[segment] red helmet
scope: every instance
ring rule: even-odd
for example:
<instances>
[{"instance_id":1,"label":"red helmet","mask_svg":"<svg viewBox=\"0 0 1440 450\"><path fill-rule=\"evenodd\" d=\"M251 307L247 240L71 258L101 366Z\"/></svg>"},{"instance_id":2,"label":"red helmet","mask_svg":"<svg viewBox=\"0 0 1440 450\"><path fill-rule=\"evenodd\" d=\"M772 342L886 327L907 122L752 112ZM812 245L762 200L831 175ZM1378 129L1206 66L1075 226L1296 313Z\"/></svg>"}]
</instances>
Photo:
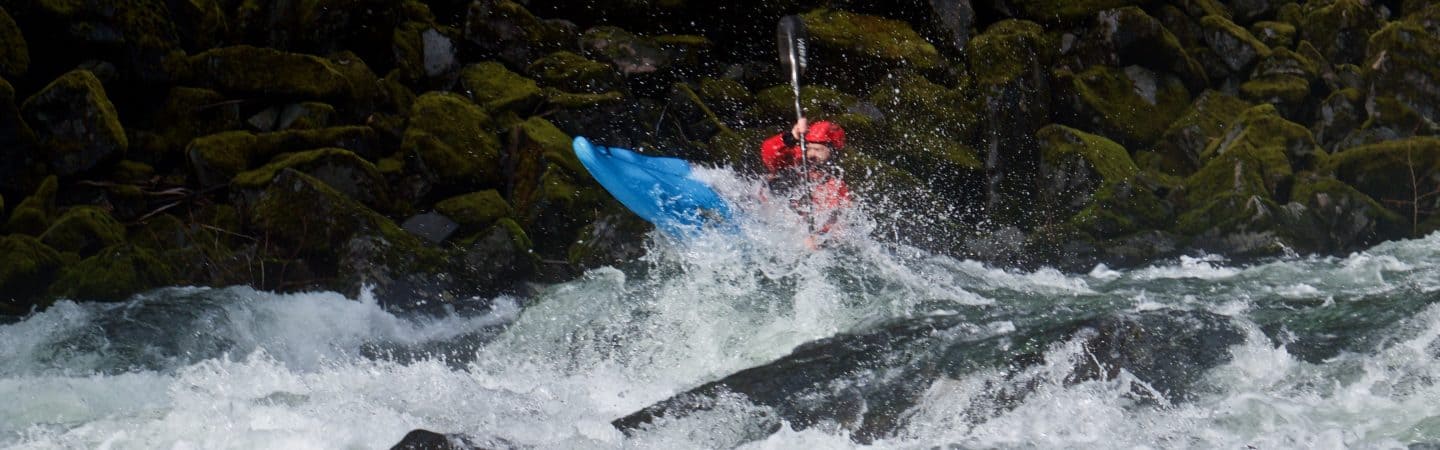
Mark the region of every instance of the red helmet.
<instances>
[{"instance_id":1,"label":"red helmet","mask_svg":"<svg viewBox=\"0 0 1440 450\"><path fill-rule=\"evenodd\" d=\"M833 148L838 150L845 146L845 132L842 127L834 123L827 121L818 121L809 125L805 137L806 143L819 143L828 145Z\"/></svg>"}]
</instances>

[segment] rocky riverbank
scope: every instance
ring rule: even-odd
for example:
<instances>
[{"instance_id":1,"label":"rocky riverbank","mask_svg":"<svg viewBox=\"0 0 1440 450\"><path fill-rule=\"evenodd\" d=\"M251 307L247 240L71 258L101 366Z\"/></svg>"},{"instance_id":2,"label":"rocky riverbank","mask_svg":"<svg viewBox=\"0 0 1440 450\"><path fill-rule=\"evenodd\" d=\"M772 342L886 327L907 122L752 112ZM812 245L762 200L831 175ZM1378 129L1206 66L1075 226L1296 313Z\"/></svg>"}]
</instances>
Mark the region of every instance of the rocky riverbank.
<instances>
[{"instance_id":1,"label":"rocky riverbank","mask_svg":"<svg viewBox=\"0 0 1440 450\"><path fill-rule=\"evenodd\" d=\"M364 0L360 1L166 0L80 1L36 0L4 3L0 17L0 314L22 314L60 298L113 301L156 286L246 284L275 291L326 289L354 294L365 284L393 308L429 308L523 288L525 281L560 281L586 268L634 258L647 225L630 215L589 179L568 148L574 135L754 171L756 145L791 120L789 91L775 64L773 26L780 15L801 13L811 33L812 58L803 97L809 116L842 122L854 143L844 162L860 195L926 212L884 224L908 240L941 251L1001 263L1087 269L1097 263L1125 266L1200 250L1240 258L1351 251L1388 239L1424 235L1440 227L1440 6L1421 1L1136 1L905 0L891 6L851 1L718 2Z\"/></svg>"}]
</instances>

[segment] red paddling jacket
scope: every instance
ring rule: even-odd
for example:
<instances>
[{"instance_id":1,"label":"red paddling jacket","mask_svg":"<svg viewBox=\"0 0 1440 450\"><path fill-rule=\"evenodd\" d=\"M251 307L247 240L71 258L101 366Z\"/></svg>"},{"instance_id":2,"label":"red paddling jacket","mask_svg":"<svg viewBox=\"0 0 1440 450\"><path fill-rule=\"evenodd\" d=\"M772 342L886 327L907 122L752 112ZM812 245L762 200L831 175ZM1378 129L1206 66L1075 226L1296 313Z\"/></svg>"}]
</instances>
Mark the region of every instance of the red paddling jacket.
<instances>
[{"instance_id":1,"label":"red paddling jacket","mask_svg":"<svg viewBox=\"0 0 1440 450\"><path fill-rule=\"evenodd\" d=\"M813 208L802 208L797 204L796 209L804 213L808 210L820 211L832 211L848 206L850 201L848 188L842 179L827 172L813 167L802 179L801 148L786 131L765 140L761 146L761 159L772 179L788 179L797 180L808 179L811 189L809 197L813 204ZM839 157L838 152L843 148L845 141L844 129L828 121L819 121L810 125L806 133L806 142L826 144L832 148L832 161ZM836 218L832 216L821 228L820 233L829 231Z\"/></svg>"}]
</instances>

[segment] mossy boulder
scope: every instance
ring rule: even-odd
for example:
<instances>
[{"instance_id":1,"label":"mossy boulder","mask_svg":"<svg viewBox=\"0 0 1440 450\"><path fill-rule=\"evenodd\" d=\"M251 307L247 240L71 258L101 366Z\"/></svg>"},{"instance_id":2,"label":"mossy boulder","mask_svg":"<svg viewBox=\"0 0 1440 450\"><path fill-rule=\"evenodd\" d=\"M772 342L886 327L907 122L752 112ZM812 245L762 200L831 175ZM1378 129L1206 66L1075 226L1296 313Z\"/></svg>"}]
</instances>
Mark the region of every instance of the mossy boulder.
<instances>
[{"instance_id":1,"label":"mossy boulder","mask_svg":"<svg viewBox=\"0 0 1440 450\"><path fill-rule=\"evenodd\" d=\"M385 178L373 164L348 150L337 148L325 148L314 150L282 154L258 169L239 173L230 182L231 188L257 193L268 187L278 174L285 169L292 169L313 177L350 198L377 210L390 210L391 206Z\"/></svg>"},{"instance_id":2,"label":"mossy boulder","mask_svg":"<svg viewBox=\"0 0 1440 450\"><path fill-rule=\"evenodd\" d=\"M678 129L679 133L674 138L685 142L677 147L699 147L695 145L708 141L717 134L728 131L729 127L725 123L709 106L694 89L684 83L674 83L669 94L668 107L665 120L671 121L667 129ZM692 155L681 154L677 156L708 162L713 162L716 155L706 154Z\"/></svg>"},{"instance_id":3,"label":"mossy boulder","mask_svg":"<svg viewBox=\"0 0 1440 450\"><path fill-rule=\"evenodd\" d=\"M755 94L755 106L747 117L778 127L790 128L785 125L793 122L795 113L795 101L793 89L788 85L778 85L761 90ZM823 86L808 85L801 88L801 106L810 120L820 120L844 114L860 100L856 96L834 89Z\"/></svg>"},{"instance_id":4,"label":"mossy boulder","mask_svg":"<svg viewBox=\"0 0 1440 450\"><path fill-rule=\"evenodd\" d=\"M1218 199L1233 197L1244 199L1255 197L1269 201L1273 197L1266 183L1268 173L1271 178L1289 176L1291 172L1288 166L1278 166L1280 161L1275 161L1272 153L1256 152L1252 146L1244 146L1211 159L1195 173L1185 178L1183 189L1176 205L1187 211L1207 208ZM1180 233L1193 234L1203 230L1204 226L1197 228L1180 228Z\"/></svg>"},{"instance_id":5,"label":"mossy boulder","mask_svg":"<svg viewBox=\"0 0 1440 450\"><path fill-rule=\"evenodd\" d=\"M1220 139L1230 125L1242 112L1251 107L1249 103L1217 91L1207 90L1197 97L1181 116L1169 125L1156 145L1156 150L1163 160L1162 166L1170 174L1187 175L1200 167L1203 163L1201 156L1207 145L1213 140Z\"/></svg>"},{"instance_id":6,"label":"mossy boulder","mask_svg":"<svg viewBox=\"0 0 1440 450\"><path fill-rule=\"evenodd\" d=\"M1365 63L1361 65L1367 81L1367 93L1371 98L1391 97L1417 113L1431 123L1440 123L1440 66L1435 63L1440 60L1440 25L1440 19L1436 19L1430 27L1420 20L1406 20L1391 22L1370 38Z\"/></svg>"},{"instance_id":7,"label":"mossy boulder","mask_svg":"<svg viewBox=\"0 0 1440 450\"><path fill-rule=\"evenodd\" d=\"M505 111L511 111L520 114L533 113L544 99L543 92L535 81L524 77L509 70L503 64L492 61L469 65L462 70L460 81L463 88L473 101L493 115Z\"/></svg>"},{"instance_id":8,"label":"mossy boulder","mask_svg":"<svg viewBox=\"0 0 1440 450\"><path fill-rule=\"evenodd\" d=\"M464 246L462 275L481 290L489 292L504 291L525 280L529 280L539 269L539 260L533 252L534 243L520 224L509 218L502 218L487 230L478 234Z\"/></svg>"},{"instance_id":9,"label":"mossy boulder","mask_svg":"<svg viewBox=\"0 0 1440 450\"><path fill-rule=\"evenodd\" d=\"M696 91L704 102L708 105L717 113L728 117L732 117L753 104L755 100L754 95L738 81L732 79L707 77L700 79Z\"/></svg>"},{"instance_id":10,"label":"mossy boulder","mask_svg":"<svg viewBox=\"0 0 1440 450\"><path fill-rule=\"evenodd\" d=\"M1021 79L1031 80L1044 76L1043 69L1053 56L1055 45L1047 36L1043 27L1034 22L1019 20L1004 20L994 23L971 41L967 55L976 79L976 83L982 86L993 85L1005 85Z\"/></svg>"},{"instance_id":11,"label":"mossy boulder","mask_svg":"<svg viewBox=\"0 0 1440 450\"><path fill-rule=\"evenodd\" d=\"M313 99L342 98L351 94L351 88L346 76L327 59L305 54L286 52L274 49L242 45L212 49L188 58L186 68L192 81L222 91L231 93Z\"/></svg>"},{"instance_id":12,"label":"mossy boulder","mask_svg":"<svg viewBox=\"0 0 1440 450\"><path fill-rule=\"evenodd\" d=\"M1211 15L1202 18L1200 22L1203 29L1202 34L1205 41L1214 54L1233 72L1242 72L1259 58L1267 56L1272 49L1245 29L1223 17Z\"/></svg>"},{"instance_id":13,"label":"mossy boulder","mask_svg":"<svg viewBox=\"0 0 1440 450\"><path fill-rule=\"evenodd\" d=\"M1168 227L1173 219L1173 208L1158 196L1154 185L1141 177L1132 176L1125 178L1107 180L1092 193L1084 207L1064 221L1064 226L1097 240L1113 239Z\"/></svg>"},{"instance_id":14,"label":"mossy boulder","mask_svg":"<svg viewBox=\"0 0 1440 450\"><path fill-rule=\"evenodd\" d=\"M363 157L374 157L378 148L377 137L373 129L361 126L345 126L311 130L294 130L266 133L255 133L244 131L231 131L195 138L187 147L186 153L191 167L200 183L207 187L228 183L235 175L254 167L281 153L333 147L349 150Z\"/></svg>"},{"instance_id":15,"label":"mossy boulder","mask_svg":"<svg viewBox=\"0 0 1440 450\"><path fill-rule=\"evenodd\" d=\"M1313 228L1312 215L1301 205L1293 203L1284 205L1259 195L1245 195L1226 193L1206 204L1181 215L1177 220L1176 231L1191 238L1189 246L1195 250L1224 255L1239 260L1281 256L1293 251L1306 239L1295 235Z\"/></svg>"},{"instance_id":16,"label":"mossy boulder","mask_svg":"<svg viewBox=\"0 0 1440 450\"><path fill-rule=\"evenodd\" d=\"M542 175L535 197L528 209L515 209L522 216L517 219L535 240L535 248L542 256L563 259L579 228L592 220L601 200L609 195L596 186L581 184L567 171L551 165Z\"/></svg>"},{"instance_id":17,"label":"mossy boulder","mask_svg":"<svg viewBox=\"0 0 1440 450\"><path fill-rule=\"evenodd\" d=\"M556 88L544 88L543 92L547 103L551 106L562 109L571 110L580 110L594 107L613 106L618 104L625 100L625 96L620 91L611 91L598 94L569 92Z\"/></svg>"},{"instance_id":18,"label":"mossy boulder","mask_svg":"<svg viewBox=\"0 0 1440 450\"><path fill-rule=\"evenodd\" d=\"M1300 25L1301 38L1315 44L1327 61L1335 63L1358 63L1365 57L1367 41L1380 27L1380 22L1375 11L1365 2L1358 0L1336 0L1329 2L1307 2L1305 13Z\"/></svg>"},{"instance_id":19,"label":"mossy boulder","mask_svg":"<svg viewBox=\"0 0 1440 450\"><path fill-rule=\"evenodd\" d=\"M266 235L276 243L303 256L322 258L334 254L335 247L356 237L374 237L395 245L418 252L422 246L419 239L407 233L393 222L341 193L318 179L291 169L282 169L249 211L249 221L259 233ZM385 255L374 255L379 259Z\"/></svg>"},{"instance_id":20,"label":"mossy boulder","mask_svg":"<svg viewBox=\"0 0 1440 450\"><path fill-rule=\"evenodd\" d=\"M881 17L823 8L801 15L808 32L812 74L816 79L837 81L844 80L861 87L878 79L880 74L894 67L908 67L920 70L929 70L943 67L945 62L935 47L920 36L906 22Z\"/></svg>"},{"instance_id":21,"label":"mossy boulder","mask_svg":"<svg viewBox=\"0 0 1440 450\"><path fill-rule=\"evenodd\" d=\"M616 90L621 86L620 78L614 67L608 64L595 61L570 51L558 51L539 59L527 66L526 72L544 86L557 88L569 92L599 94Z\"/></svg>"},{"instance_id":22,"label":"mossy boulder","mask_svg":"<svg viewBox=\"0 0 1440 450\"><path fill-rule=\"evenodd\" d=\"M1293 201L1306 206L1314 217L1317 225L1312 231L1315 235L1311 250L1326 253L1334 253L1357 250L1381 241L1405 236L1412 225L1406 217L1388 209L1374 199L1345 183L1330 177L1309 176L1297 181L1291 197Z\"/></svg>"},{"instance_id":23,"label":"mossy boulder","mask_svg":"<svg viewBox=\"0 0 1440 450\"><path fill-rule=\"evenodd\" d=\"M612 201L598 214L595 220L581 229L575 241L567 251L567 260L572 266L582 270L586 270L608 265L613 266L637 260L645 254L645 235L655 228L652 224L637 216L617 202Z\"/></svg>"},{"instance_id":24,"label":"mossy boulder","mask_svg":"<svg viewBox=\"0 0 1440 450\"><path fill-rule=\"evenodd\" d=\"M1052 124L1040 129L1036 134L1040 144L1040 195L1047 209L1064 217L1075 213L1091 201L1092 194L1103 184L1121 181L1134 176L1139 170L1124 147L1109 139L1064 126Z\"/></svg>"},{"instance_id":25,"label":"mossy boulder","mask_svg":"<svg viewBox=\"0 0 1440 450\"><path fill-rule=\"evenodd\" d=\"M1190 103L1190 94L1181 80L1169 75L1158 74L1141 66L1129 66L1121 70L1104 66L1094 66L1069 78L1068 88L1074 92L1074 108L1077 114L1076 120L1084 124L1083 128L1089 129L1114 138L1124 144L1142 148L1153 145L1174 121L1182 115Z\"/></svg>"},{"instance_id":26,"label":"mossy boulder","mask_svg":"<svg viewBox=\"0 0 1440 450\"><path fill-rule=\"evenodd\" d=\"M980 113L988 127L982 131L981 141L986 143L986 171L989 178L985 191L987 207L997 210L1012 199L1033 198L1033 185L1038 157L1038 147L1033 133L1050 121L1052 110L1051 75L1048 68L1059 45L1048 37L1041 26L1033 22L1017 20L1003 20L992 25L971 41L967 55L973 74Z\"/></svg>"},{"instance_id":27,"label":"mossy boulder","mask_svg":"<svg viewBox=\"0 0 1440 450\"><path fill-rule=\"evenodd\" d=\"M499 141L489 128L492 124L491 116L469 100L457 94L432 92L421 96L416 100L410 116L410 126L406 129L401 146L402 150L417 155L426 168L440 184L463 185L498 186L502 181Z\"/></svg>"},{"instance_id":28,"label":"mossy boulder","mask_svg":"<svg viewBox=\"0 0 1440 450\"><path fill-rule=\"evenodd\" d=\"M1359 89L1349 88L1333 92L1319 105L1317 119L1312 127L1312 131L1317 139L1325 149L1332 152L1340 149L1338 144L1354 131L1360 128L1366 117L1364 94Z\"/></svg>"},{"instance_id":29,"label":"mossy boulder","mask_svg":"<svg viewBox=\"0 0 1440 450\"><path fill-rule=\"evenodd\" d=\"M471 3L464 30L465 39L483 50L496 55L502 60L513 67L523 67L541 56L554 51L573 47L578 37L574 25L558 21L543 20L528 11L522 4L509 0L483 0Z\"/></svg>"},{"instance_id":30,"label":"mossy boulder","mask_svg":"<svg viewBox=\"0 0 1440 450\"><path fill-rule=\"evenodd\" d=\"M1258 62L1250 79L1240 86L1240 92L1244 98L1259 103L1272 103L1278 106L1292 117L1299 115L1301 110L1308 100L1312 85L1318 81L1319 63L1294 51L1284 48L1277 48Z\"/></svg>"},{"instance_id":31,"label":"mossy boulder","mask_svg":"<svg viewBox=\"0 0 1440 450\"><path fill-rule=\"evenodd\" d=\"M275 128L277 130L308 130L325 128L330 126L331 122L335 120L337 112L335 107L327 103L309 101L288 104L280 109Z\"/></svg>"},{"instance_id":32,"label":"mossy boulder","mask_svg":"<svg viewBox=\"0 0 1440 450\"><path fill-rule=\"evenodd\" d=\"M509 205L497 190L486 190L448 198L435 204L436 211L454 220L463 227L475 230L494 224L498 220L505 217L513 217L514 214Z\"/></svg>"},{"instance_id":33,"label":"mossy boulder","mask_svg":"<svg viewBox=\"0 0 1440 450\"><path fill-rule=\"evenodd\" d=\"M43 180L34 193L15 206L8 220L6 228L9 233L22 234L39 237L49 227L56 214L55 196L58 189L58 180L56 176L52 175Z\"/></svg>"},{"instance_id":34,"label":"mossy boulder","mask_svg":"<svg viewBox=\"0 0 1440 450\"><path fill-rule=\"evenodd\" d=\"M1262 104L1246 110L1240 114L1223 139L1212 142L1202 153L1202 159L1226 152L1228 148L1241 143L1246 143L1262 151L1269 152L1271 148L1298 170L1310 170L1316 168L1327 155L1318 145L1309 130L1303 126L1290 121L1281 116L1274 105Z\"/></svg>"},{"instance_id":35,"label":"mossy boulder","mask_svg":"<svg viewBox=\"0 0 1440 450\"><path fill-rule=\"evenodd\" d=\"M452 76L459 67L456 45L449 34L457 34L446 28L423 22L409 21L396 28L391 39L394 58L401 77L406 81L415 82L422 80L432 81L426 85L444 85L454 78Z\"/></svg>"},{"instance_id":36,"label":"mossy boulder","mask_svg":"<svg viewBox=\"0 0 1440 450\"><path fill-rule=\"evenodd\" d=\"M1087 0L1065 1L1027 0L1007 0L997 3L1005 5L1019 17L1040 22L1053 23L1074 22L1090 18L1102 11L1118 8L1146 4L1147 0Z\"/></svg>"},{"instance_id":37,"label":"mossy boulder","mask_svg":"<svg viewBox=\"0 0 1440 450\"><path fill-rule=\"evenodd\" d=\"M1429 194L1440 190L1440 137L1415 137L1401 140L1394 140L1351 148L1337 152L1329 158L1325 168L1339 179L1374 199L1388 205L1397 212L1412 214L1417 200L1421 211L1436 211L1440 198ZM1428 195L1419 199L1415 197Z\"/></svg>"},{"instance_id":38,"label":"mossy boulder","mask_svg":"<svg viewBox=\"0 0 1440 450\"><path fill-rule=\"evenodd\" d=\"M21 107L22 114L33 129L46 161L55 173L66 176L87 171L101 164L122 157L130 144L116 111L99 80L89 70L77 69L62 75L26 101Z\"/></svg>"},{"instance_id":39,"label":"mossy boulder","mask_svg":"<svg viewBox=\"0 0 1440 450\"><path fill-rule=\"evenodd\" d=\"M75 206L62 213L46 231L40 236L40 240L49 246L63 252L72 252L82 255L89 255L102 248L123 243L125 239L125 228L106 211L96 206Z\"/></svg>"},{"instance_id":40,"label":"mossy boulder","mask_svg":"<svg viewBox=\"0 0 1440 450\"><path fill-rule=\"evenodd\" d=\"M885 113L885 120L897 131L904 134L932 131L957 141L966 142L978 134L980 122L979 105L961 88L952 88L935 83L924 77L913 74L903 74L877 86L868 98L869 102Z\"/></svg>"},{"instance_id":41,"label":"mossy boulder","mask_svg":"<svg viewBox=\"0 0 1440 450\"><path fill-rule=\"evenodd\" d=\"M84 49L88 52L96 52L95 56L113 63L116 71L127 79L151 83L172 82L171 61L181 55L178 34L165 0L120 0L100 2L58 0L54 1L20 2L34 5L24 21L40 24L54 24L53 34L47 36L47 43L62 51Z\"/></svg>"},{"instance_id":42,"label":"mossy boulder","mask_svg":"<svg viewBox=\"0 0 1440 450\"><path fill-rule=\"evenodd\" d=\"M154 164L169 165L183 159L186 146L194 139L198 137L241 128L241 103L231 101L221 93L209 89L186 87L173 87L168 90L160 107L151 114L141 117L136 129L131 129L132 143L128 158Z\"/></svg>"},{"instance_id":43,"label":"mossy boulder","mask_svg":"<svg viewBox=\"0 0 1440 450\"><path fill-rule=\"evenodd\" d=\"M0 314L19 315L28 313L31 308L58 274L64 263L61 254L33 237L21 234L0 237L0 254L4 254L5 258L0 258Z\"/></svg>"},{"instance_id":44,"label":"mossy boulder","mask_svg":"<svg viewBox=\"0 0 1440 450\"><path fill-rule=\"evenodd\" d=\"M94 255L64 269L49 291L50 296L61 298L92 301L122 301L139 292L172 284L177 281L176 270L161 254L149 249L127 244L106 247Z\"/></svg>"},{"instance_id":45,"label":"mossy boulder","mask_svg":"<svg viewBox=\"0 0 1440 450\"><path fill-rule=\"evenodd\" d=\"M1205 69L1191 57L1178 37L1174 34L1159 20L1137 7L1126 7L1097 13L1096 18L1099 26L1085 39L1103 42L1103 47L1096 50L1115 55L1120 66L1141 65L1158 72L1167 72L1179 75L1190 89L1201 89L1210 84Z\"/></svg>"},{"instance_id":46,"label":"mossy boulder","mask_svg":"<svg viewBox=\"0 0 1440 450\"><path fill-rule=\"evenodd\" d=\"M708 40L699 36L666 36L661 38L638 35L615 26L598 26L585 31L580 38L580 47L584 50L586 55L611 64L622 74L629 76L644 76L648 74L661 74L678 70L694 69L704 51L713 46Z\"/></svg>"},{"instance_id":47,"label":"mossy boulder","mask_svg":"<svg viewBox=\"0 0 1440 450\"><path fill-rule=\"evenodd\" d=\"M28 46L18 25L4 8L0 6L0 77L17 78L25 74L29 68L30 58Z\"/></svg>"},{"instance_id":48,"label":"mossy boulder","mask_svg":"<svg viewBox=\"0 0 1440 450\"><path fill-rule=\"evenodd\" d=\"M1290 47L1294 45L1297 32L1296 27L1288 23L1271 21L1262 21L1252 24L1249 30L1251 34L1260 40L1269 47L1274 48Z\"/></svg>"}]
</instances>

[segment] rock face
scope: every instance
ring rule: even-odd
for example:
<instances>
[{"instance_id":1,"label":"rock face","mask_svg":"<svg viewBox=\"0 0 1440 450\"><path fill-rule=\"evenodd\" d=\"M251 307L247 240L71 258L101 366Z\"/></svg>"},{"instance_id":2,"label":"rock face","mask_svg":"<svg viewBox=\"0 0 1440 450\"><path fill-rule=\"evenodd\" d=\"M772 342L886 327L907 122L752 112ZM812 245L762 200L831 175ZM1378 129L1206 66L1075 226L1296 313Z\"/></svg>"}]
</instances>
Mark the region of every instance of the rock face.
<instances>
[{"instance_id":1,"label":"rock face","mask_svg":"<svg viewBox=\"0 0 1440 450\"><path fill-rule=\"evenodd\" d=\"M47 286L20 288L10 313L48 304L57 295L115 296L165 283L346 290L373 280L391 307L457 306L457 299L523 289L526 281L559 281L590 267L622 263L643 253L647 226L613 202L575 159L568 146L575 135L755 174L757 143L789 126L796 99L775 61L774 24L760 18L799 14L809 29L809 63L800 98L805 115L845 126L851 144L839 162L858 197L912 214L877 214L877 234L922 243L928 249L995 263L1087 270L1094 264L1129 265L1201 250L1241 258L1354 251L1383 239L1417 236L1440 227L1430 141L1440 134L1440 6L1418 1L1161 1L905 0L894 5L855 1L695 2L456 0L275 2L118 0L109 2L10 2L0 8L0 182L2 236L27 236L62 257L37 265ZM103 253L133 262L138 271L114 276L128 281L77 292L49 287L63 274L118 269L94 259ZM286 208L334 213L334 217L279 214Z\"/></svg>"}]
</instances>

